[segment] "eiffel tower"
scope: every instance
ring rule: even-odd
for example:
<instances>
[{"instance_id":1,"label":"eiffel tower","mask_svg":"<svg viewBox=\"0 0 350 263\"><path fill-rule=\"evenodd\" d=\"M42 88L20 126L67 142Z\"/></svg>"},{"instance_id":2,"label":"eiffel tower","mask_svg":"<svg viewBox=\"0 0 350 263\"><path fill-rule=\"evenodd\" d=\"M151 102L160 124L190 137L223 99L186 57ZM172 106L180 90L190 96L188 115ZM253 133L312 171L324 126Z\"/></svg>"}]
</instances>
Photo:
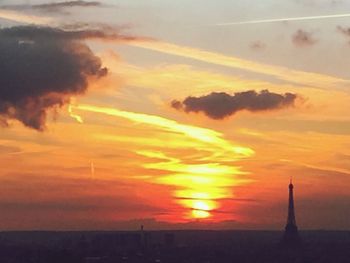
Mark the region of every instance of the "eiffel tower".
<instances>
[{"instance_id":1,"label":"eiffel tower","mask_svg":"<svg viewBox=\"0 0 350 263\"><path fill-rule=\"evenodd\" d=\"M292 183L292 179L290 180L289 189L289 197L288 214L287 223L285 227L285 230L282 241L282 244L287 247L297 247L301 245L301 240L298 233L298 228L296 224L295 213L294 206L294 202L293 189L294 187Z\"/></svg>"}]
</instances>

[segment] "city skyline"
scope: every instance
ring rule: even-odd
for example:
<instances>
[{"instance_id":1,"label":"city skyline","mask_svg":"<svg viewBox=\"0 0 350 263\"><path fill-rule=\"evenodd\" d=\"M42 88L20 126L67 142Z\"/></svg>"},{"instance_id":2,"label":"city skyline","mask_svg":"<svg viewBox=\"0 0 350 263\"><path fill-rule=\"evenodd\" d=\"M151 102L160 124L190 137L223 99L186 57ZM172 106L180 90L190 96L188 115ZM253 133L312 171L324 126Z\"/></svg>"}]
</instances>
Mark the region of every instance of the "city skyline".
<instances>
[{"instance_id":1,"label":"city skyline","mask_svg":"<svg viewBox=\"0 0 350 263\"><path fill-rule=\"evenodd\" d=\"M0 0L0 215L0 230L131 230L143 225L148 229L284 229L287 209L286 185L291 177L297 186L296 205L299 229L349 230L350 140L350 77L348 56L350 52L350 2L329 0L315 1L280 0L250 1L220 1L120 0L90 1Z\"/></svg>"}]
</instances>

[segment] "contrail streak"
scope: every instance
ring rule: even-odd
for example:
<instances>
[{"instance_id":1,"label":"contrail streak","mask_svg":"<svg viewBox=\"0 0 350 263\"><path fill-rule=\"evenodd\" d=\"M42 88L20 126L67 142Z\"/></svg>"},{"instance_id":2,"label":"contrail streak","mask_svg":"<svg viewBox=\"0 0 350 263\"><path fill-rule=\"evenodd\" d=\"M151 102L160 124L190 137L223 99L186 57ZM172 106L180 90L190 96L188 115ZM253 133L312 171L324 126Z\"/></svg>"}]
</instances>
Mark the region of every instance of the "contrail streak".
<instances>
[{"instance_id":1,"label":"contrail streak","mask_svg":"<svg viewBox=\"0 0 350 263\"><path fill-rule=\"evenodd\" d=\"M265 19L267 20L254 20L248 21L232 22L215 24L214 26L224 26L239 25L252 24L271 23L276 22L295 21L315 20L328 19L335 18L339 18L350 17L350 14L337 14L333 15L313 16L298 17L288 18L287 18Z\"/></svg>"}]
</instances>

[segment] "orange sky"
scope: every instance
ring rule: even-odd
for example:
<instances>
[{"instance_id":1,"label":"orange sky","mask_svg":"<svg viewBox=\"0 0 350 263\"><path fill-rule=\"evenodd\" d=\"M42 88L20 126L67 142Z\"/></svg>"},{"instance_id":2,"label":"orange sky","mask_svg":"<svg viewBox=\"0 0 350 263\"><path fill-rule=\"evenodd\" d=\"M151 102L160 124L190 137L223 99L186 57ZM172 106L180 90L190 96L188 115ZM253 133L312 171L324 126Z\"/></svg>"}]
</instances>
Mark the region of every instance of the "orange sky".
<instances>
[{"instance_id":1,"label":"orange sky","mask_svg":"<svg viewBox=\"0 0 350 263\"><path fill-rule=\"evenodd\" d=\"M182 18L181 8L161 3L144 4L136 1L123 1L117 6L92 7L80 10L73 8L69 14L41 11L0 9L0 21L4 25L31 24L57 26L72 23L101 23L113 26L128 25L128 34L147 38L129 42L94 39L85 42L109 70L108 75L98 80L90 79L88 92L80 96L71 95L69 103L49 112L45 130L40 132L25 126L17 120L9 119L9 127L1 127L0 140L0 230L29 229L136 229L143 223L147 229L173 228L258 229L281 229L285 225L289 177L294 180L297 223L301 229L350 229L348 207L350 203L348 187L350 183L350 104L348 61L350 50L346 38L336 31L336 25L347 26L347 20L326 21L305 21L295 24L243 25L236 29L202 28L212 22L221 23L216 15L210 16L204 25L197 22L207 16L212 5L203 4L203 13L186 11ZM267 90L277 94L292 93L299 94L294 106L255 112L244 110L224 119L214 120L201 113L188 113L171 108L171 100L183 100L189 96L199 97L215 92L225 92L229 94L251 90ZM293 46L292 36L299 27L310 33L318 42L307 47ZM327 11L325 2L312 9L295 4L289 17L308 15L307 10ZM215 10L229 20L226 8L235 8L235 4L222 0ZM251 48L251 43L258 40L264 43L265 48L257 50ZM344 56L330 55L335 49L343 52ZM272 15L260 10L262 19ZM235 15L231 20L247 20ZM257 6L252 12L257 16L259 11ZM265 36L260 33L262 27L267 31ZM268 0L272 7L277 2ZM281 3L281 12L287 12ZM112 23L111 17L119 15ZM92 19L91 12L98 14ZM330 32L329 38L322 40Z\"/></svg>"}]
</instances>

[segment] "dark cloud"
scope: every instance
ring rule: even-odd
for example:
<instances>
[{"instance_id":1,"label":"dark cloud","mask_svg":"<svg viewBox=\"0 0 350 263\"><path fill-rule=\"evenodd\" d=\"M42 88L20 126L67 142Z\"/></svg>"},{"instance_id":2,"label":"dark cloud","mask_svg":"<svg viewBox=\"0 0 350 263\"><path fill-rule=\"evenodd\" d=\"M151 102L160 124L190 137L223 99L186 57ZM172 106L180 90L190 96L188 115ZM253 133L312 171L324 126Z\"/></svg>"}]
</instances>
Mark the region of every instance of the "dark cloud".
<instances>
[{"instance_id":1,"label":"dark cloud","mask_svg":"<svg viewBox=\"0 0 350 263\"><path fill-rule=\"evenodd\" d=\"M309 32L299 29L292 37L292 41L296 46L301 47L311 46L315 44L317 41L317 40L313 38L313 34Z\"/></svg>"},{"instance_id":2,"label":"dark cloud","mask_svg":"<svg viewBox=\"0 0 350 263\"><path fill-rule=\"evenodd\" d=\"M28 26L0 29L0 118L3 122L12 119L17 119L27 126L39 130L45 129L46 113L48 109L60 107L68 101L70 96L82 94L87 90L89 79L102 77L107 74L107 69L102 67L101 60L80 40L93 37L106 37L102 31L65 31L58 29Z\"/></svg>"},{"instance_id":3,"label":"dark cloud","mask_svg":"<svg viewBox=\"0 0 350 263\"><path fill-rule=\"evenodd\" d=\"M172 101L171 106L178 110L182 110L186 112L202 112L209 117L213 119L222 119L233 115L239 111L245 110L253 112L272 110L274 110L293 106L298 96L295 94L290 93L280 94L269 92L268 90L264 90L259 93L255 91L251 90L249 91L239 92L232 95L222 92L221 93L215 92L205 96L199 97L188 97L182 102L176 100Z\"/></svg>"},{"instance_id":4,"label":"dark cloud","mask_svg":"<svg viewBox=\"0 0 350 263\"><path fill-rule=\"evenodd\" d=\"M39 41L44 41L48 40L55 41L69 41L89 39L114 40L123 41L121 40L129 41L141 39L137 37L120 34L116 28L111 27L104 25L99 24L95 26L88 24L70 24L72 25L67 25L60 28L43 27L29 26L22 26L6 28L2 28L0 31L0 37L13 38L17 41L27 40L32 41L36 40Z\"/></svg>"},{"instance_id":5,"label":"dark cloud","mask_svg":"<svg viewBox=\"0 0 350 263\"><path fill-rule=\"evenodd\" d=\"M31 9L48 12L55 12L60 11L65 8L76 7L100 7L104 5L100 2L96 1L88 1L79 0L75 1L71 1L57 2L43 4L31 5L11 5L1 6L1 8L7 9L18 10L22 10Z\"/></svg>"}]
</instances>

